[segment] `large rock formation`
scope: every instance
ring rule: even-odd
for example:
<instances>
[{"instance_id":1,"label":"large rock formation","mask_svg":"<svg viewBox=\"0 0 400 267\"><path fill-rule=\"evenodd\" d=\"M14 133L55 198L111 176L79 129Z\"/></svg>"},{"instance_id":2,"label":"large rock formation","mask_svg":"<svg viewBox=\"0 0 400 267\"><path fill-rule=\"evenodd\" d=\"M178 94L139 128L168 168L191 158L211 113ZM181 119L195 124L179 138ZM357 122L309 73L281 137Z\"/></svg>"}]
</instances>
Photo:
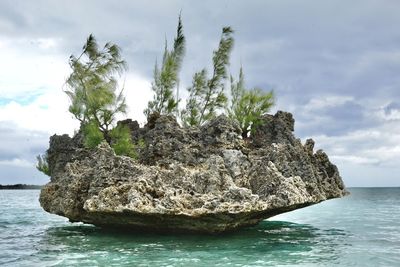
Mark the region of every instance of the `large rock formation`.
<instances>
[{"instance_id":1,"label":"large rock formation","mask_svg":"<svg viewBox=\"0 0 400 267\"><path fill-rule=\"evenodd\" d=\"M142 129L136 122L129 120L118 122L131 128L133 142L143 144L138 147L138 160L116 155L108 144L104 143L92 150L85 149L82 145L82 136L78 134L71 138L66 135L51 137L48 153L51 176L51 181L41 190L40 201L43 208L48 212L67 217L73 222L79 221L104 227L137 229L153 231L186 232L222 232L256 224L266 218L285 212L318 203L328 199L341 197L347 193L337 168L329 160L327 155L321 151L313 152L314 143L310 138L304 145L293 136L294 120L290 113L278 112L274 115L263 116L263 122L248 140L242 140L239 125L222 115L199 128L182 128L172 116L153 117Z\"/></svg>"}]
</instances>

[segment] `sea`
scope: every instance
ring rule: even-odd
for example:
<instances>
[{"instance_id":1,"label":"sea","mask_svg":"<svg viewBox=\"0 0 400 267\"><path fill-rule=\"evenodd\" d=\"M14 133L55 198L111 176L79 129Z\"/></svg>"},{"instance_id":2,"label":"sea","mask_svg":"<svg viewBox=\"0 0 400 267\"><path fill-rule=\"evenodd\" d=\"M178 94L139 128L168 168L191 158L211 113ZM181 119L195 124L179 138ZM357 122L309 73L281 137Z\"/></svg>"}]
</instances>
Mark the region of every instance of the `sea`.
<instances>
[{"instance_id":1,"label":"sea","mask_svg":"<svg viewBox=\"0 0 400 267\"><path fill-rule=\"evenodd\" d=\"M312 206L277 216L264 221L258 225L233 233L218 235L185 235L138 233L128 233L120 231L106 231L90 225L69 223L65 218L50 214L41 209L38 200L40 190L0 190L0 266L190 266L358 266L362 267L393 266L400 267L400 188L350 188L350 195L344 198L331 200Z\"/></svg>"}]
</instances>

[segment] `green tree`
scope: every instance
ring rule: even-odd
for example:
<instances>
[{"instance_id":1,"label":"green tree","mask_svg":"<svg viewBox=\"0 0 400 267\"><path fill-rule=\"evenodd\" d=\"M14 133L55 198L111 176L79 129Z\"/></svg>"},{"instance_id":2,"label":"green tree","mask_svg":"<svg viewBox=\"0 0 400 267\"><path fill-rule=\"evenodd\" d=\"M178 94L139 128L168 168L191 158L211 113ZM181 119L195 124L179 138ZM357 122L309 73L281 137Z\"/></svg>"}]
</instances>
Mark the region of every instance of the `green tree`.
<instances>
[{"instance_id":1,"label":"green tree","mask_svg":"<svg viewBox=\"0 0 400 267\"><path fill-rule=\"evenodd\" d=\"M185 38L183 34L183 27L181 19L181 15L179 17L176 36L174 40L174 47L170 52L168 48L166 41L161 67L159 67L156 61L153 75L154 80L152 83L152 89L154 93L153 101L149 101L148 106L144 112L147 117L153 113L162 114L170 114L178 111L177 110L179 101L179 73L185 52ZM176 92L174 96L174 90L176 87Z\"/></svg>"},{"instance_id":2,"label":"green tree","mask_svg":"<svg viewBox=\"0 0 400 267\"><path fill-rule=\"evenodd\" d=\"M111 146L114 150L117 155L121 155L128 156L132 158L137 158L138 156L134 145L132 142L129 128L127 126L121 125L117 125L116 127L111 130L110 135L112 139Z\"/></svg>"},{"instance_id":3,"label":"green tree","mask_svg":"<svg viewBox=\"0 0 400 267\"><path fill-rule=\"evenodd\" d=\"M82 123L85 136L85 144L89 147L94 147L103 140L111 141L110 131L115 120L116 113L126 113L126 104L122 89L118 90L118 84L117 79L126 68L126 63L121 57L120 49L117 45L110 43L106 43L104 47L100 49L94 36L90 35L87 39L82 52L78 57L71 56L69 62L72 72L69 76L66 81L67 88L64 92L69 96L71 103L68 110Z\"/></svg>"},{"instance_id":4,"label":"green tree","mask_svg":"<svg viewBox=\"0 0 400 267\"><path fill-rule=\"evenodd\" d=\"M47 153L43 155L38 155L37 158L37 164L36 166L37 170L38 170L48 176L50 176L50 171L48 163L48 158Z\"/></svg>"},{"instance_id":5,"label":"green tree","mask_svg":"<svg viewBox=\"0 0 400 267\"><path fill-rule=\"evenodd\" d=\"M84 143L85 147L90 148L94 148L104 140L105 140L104 134L99 128L98 124L94 121L90 121L84 125L83 129L84 139Z\"/></svg>"},{"instance_id":6,"label":"green tree","mask_svg":"<svg viewBox=\"0 0 400 267\"><path fill-rule=\"evenodd\" d=\"M231 75L231 104L228 110L229 117L238 121L240 125L242 132L242 138L248 138L248 133L252 131L254 127L260 124L262 115L269 111L274 104L274 96L273 91L265 92L258 88L247 90L245 89L243 69L240 68L239 78L236 83Z\"/></svg>"},{"instance_id":7,"label":"green tree","mask_svg":"<svg viewBox=\"0 0 400 267\"><path fill-rule=\"evenodd\" d=\"M183 123L187 126L198 126L216 116L216 111L221 108L225 107L227 100L224 90L225 79L227 78L227 67L229 64L230 53L233 47L234 40L232 36L234 31L229 27L224 27L222 31L222 35L220 40L218 49L213 52L213 73L210 79L207 78L207 71L204 69L194 74L192 85L188 90L190 95L186 105L186 109L182 111L181 118Z\"/></svg>"}]
</instances>

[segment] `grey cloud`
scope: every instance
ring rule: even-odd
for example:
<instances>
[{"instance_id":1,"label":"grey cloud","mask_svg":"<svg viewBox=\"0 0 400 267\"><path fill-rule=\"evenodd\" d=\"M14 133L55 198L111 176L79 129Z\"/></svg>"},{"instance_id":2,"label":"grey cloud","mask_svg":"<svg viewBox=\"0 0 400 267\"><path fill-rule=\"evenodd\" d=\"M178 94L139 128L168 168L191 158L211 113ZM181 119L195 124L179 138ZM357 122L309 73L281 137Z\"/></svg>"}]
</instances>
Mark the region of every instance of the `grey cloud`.
<instances>
[{"instance_id":1,"label":"grey cloud","mask_svg":"<svg viewBox=\"0 0 400 267\"><path fill-rule=\"evenodd\" d=\"M48 177L37 171L35 167L36 161L36 156L45 152L48 147L48 143L49 137L47 133L35 131L31 131L19 128L12 124L3 122L0 125L0 184L13 184L17 183L38 184L43 184L48 181ZM17 163L22 161L22 165Z\"/></svg>"},{"instance_id":2,"label":"grey cloud","mask_svg":"<svg viewBox=\"0 0 400 267\"><path fill-rule=\"evenodd\" d=\"M356 89L343 86L349 69L360 54L373 49L385 50L392 49L397 44L393 40L400 36L390 25L400 22L395 7L389 10L374 2L356 1L351 5L338 1L326 1L322 2L308 1L295 2L291 1L253 1L249 3L244 1L223 1L216 4L212 1L198 2L176 1L153 1L149 3L142 1L100 1L83 1L55 2L42 0L37 2L20 2L8 5L12 1L6 1L2 7L12 18L25 17L29 23L21 24L9 34L27 35L39 37L48 36L63 37L61 50L64 54L78 53L87 35L92 32L102 41L113 41L121 46L132 70L150 79L155 58L161 56L165 35L172 40L176 24L177 14L182 10L186 35L188 40L188 52L184 64L182 78L183 84L189 84L194 71L210 65L212 51L217 45L220 28L227 24L236 29L236 45L232 60L232 72L237 71L241 61L248 72L248 81L251 86L262 86L268 83L277 85L276 89L288 94L296 94L298 90L303 94L312 95L315 91L336 90L348 91ZM281 47L271 51L265 48L271 41L282 40ZM294 86L290 87L280 86L283 82ZM377 13L386 13L378 17ZM40 11L35 11L39 5ZM260 43L266 45L257 47Z\"/></svg>"},{"instance_id":3,"label":"grey cloud","mask_svg":"<svg viewBox=\"0 0 400 267\"><path fill-rule=\"evenodd\" d=\"M368 116L368 108L352 100L349 100L333 106L328 106L316 109L309 110L306 108L307 104L298 107L295 113L295 117L302 122L303 127L297 128L299 136L308 137L314 135L338 136L347 134L354 131L369 128L372 123L379 124L377 120L372 121Z\"/></svg>"},{"instance_id":4,"label":"grey cloud","mask_svg":"<svg viewBox=\"0 0 400 267\"><path fill-rule=\"evenodd\" d=\"M128 62L131 71L151 80L155 59L161 57L165 38L171 43L174 36L178 13L182 10L184 29L187 39L187 55L184 60L181 80L182 88L190 85L193 73L205 67L210 68L213 49L217 48L221 27L231 25L236 31L235 47L231 58L231 72L236 75L241 63L244 67L247 87L260 87L266 90L274 89L277 96L277 108L292 111L299 125L298 129L301 137L317 135L340 136L353 131L377 128L385 122L369 118L368 114L390 102L400 98L400 56L400 33L395 25L400 25L400 6L396 0L314 1L310 0L296 1L185 1L181 0L167 1L56 1L40 0L35 2L8 0L0 2L0 27L3 38L54 38L60 41L55 52L64 57L67 65L69 54L78 54L88 34L94 33L100 43L111 41L121 46L124 57ZM308 113L303 109L309 101L327 95L344 95L355 99L336 106ZM28 151L17 147L17 150L32 155L47 144L43 141L38 141L38 145L30 145ZM14 157L2 144L0 156ZM386 107L384 112L390 112L398 108L397 103ZM375 145L364 142L365 147Z\"/></svg>"},{"instance_id":5,"label":"grey cloud","mask_svg":"<svg viewBox=\"0 0 400 267\"><path fill-rule=\"evenodd\" d=\"M24 28L28 25L28 23L25 18L23 14L16 9L12 2L13 1L5 1L0 4L1 5L0 12L0 30L5 33L11 33L19 29Z\"/></svg>"},{"instance_id":6,"label":"grey cloud","mask_svg":"<svg viewBox=\"0 0 400 267\"><path fill-rule=\"evenodd\" d=\"M384 109L385 115L389 115L394 111L400 111L400 103L396 102L391 102L391 103L384 107Z\"/></svg>"},{"instance_id":7,"label":"grey cloud","mask_svg":"<svg viewBox=\"0 0 400 267\"><path fill-rule=\"evenodd\" d=\"M3 122L0 126L0 160L11 161L15 159L24 160L32 163L32 168L34 165L35 159L38 154L44 153L48 146L48 142L49 138L48 134L43 132L33 131L28 130L19 128L12 124Z\"/></svg>"}]
</instances>

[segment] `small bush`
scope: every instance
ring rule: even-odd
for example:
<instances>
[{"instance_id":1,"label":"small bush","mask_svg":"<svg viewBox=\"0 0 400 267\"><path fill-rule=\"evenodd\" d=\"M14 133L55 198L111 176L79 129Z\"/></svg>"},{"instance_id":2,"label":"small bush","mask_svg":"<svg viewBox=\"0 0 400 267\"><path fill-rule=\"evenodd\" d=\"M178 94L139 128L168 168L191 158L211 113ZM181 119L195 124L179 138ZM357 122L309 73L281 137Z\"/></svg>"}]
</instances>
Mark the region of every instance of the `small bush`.
<instances>
[{"instance_id":1,"label":"small bush","mask_svg":"<svg viewBox=\"0 0 400 267\"><path fill-rule=\"evenodd\" d=\"M244 79L243 69L240 67L239 79L236 83L231 76L231 96L232 96L230 109L228 107L228 114L231 119L235 119L239 122L242 132L242 136L244 139L248 137L249 132L252 133L257 125L261 124L261 117L268 112L275 102L274 97L273 91L267 92L257 88L249 89L251 90L245 88Z\"/></svg>"},{"instance_id":2,"label":"small bush","mask_svg":"<svg viewBox=\"0 0 400 267\"><path fill-rule=\"evenodd\" d=\"M85 147L90 148L94 148L98 146L104 139L104 135L103 134L100 130L98 126L95 122L90 122L83 127L84 139L84 143Z\"/></svg>"},{"instance_id":3,"label":"small bush","mask_svg":"<svg viewBox=\"0 0 400 267\"><path fill-rule=\"evenodd\" d=\"M117 155L121 155L128 156L132 158L137 158L137 153L131 139L129 128L125 126L118 125L118 126L111 130L110 135L112 140L111 145Z\"/></svg>"}]
</instances>

